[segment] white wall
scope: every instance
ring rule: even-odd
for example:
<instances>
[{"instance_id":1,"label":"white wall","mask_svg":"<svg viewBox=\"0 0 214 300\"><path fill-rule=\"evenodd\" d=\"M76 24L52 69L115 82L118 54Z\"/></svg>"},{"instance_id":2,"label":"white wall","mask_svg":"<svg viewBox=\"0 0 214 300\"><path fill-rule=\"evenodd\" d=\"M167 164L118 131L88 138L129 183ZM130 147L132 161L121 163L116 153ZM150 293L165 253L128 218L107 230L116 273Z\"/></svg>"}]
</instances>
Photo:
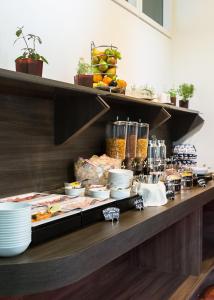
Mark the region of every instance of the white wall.
<instances>
[{"instance_id":1,"label":"white wall","mask_svg":"<svg viewBox=\"0 0 214 300\"><path fill-rule=\"evenodd\" d=\"M214 169L214 158L213 154L214 144L214 75L214 19L213 15L214 9L214 0L175 0L176 3L174 12L175 16L173 46L174 81L177 83L187 82L194 83L196 88L195 96L190 103L191 108L197 109L202 112L202 116L205 120L205 123L202 129L188 140L190 142L196 145L199 155L199 164L203 164L206 163Z\"/></svg>"},{"instance_id":2,"label":"white wall","mask_svg":"<svg viewBox=\"0 0 214 300\"><path fill-rule=\"evenodd\" d=\"M42 37L43 43L39 49L42 55L48 58L49 65L44 67L44 77L60 80L72 83L79 57L82 56L89 59L90 55L90 42L94 40L96 44L101 44L112 43L118 46L123 55L123 59L119 64L119 75L131 84L152 84L159 90L170 86L171 80L171 40L110 0L37 0L36 2L31 0L0 0L0 67L2 68L14 70L14 59L20 55L20 49L24 46L18 42L14 47L13 42L15 38L16 27L24 25L26 33L35 33Z\"/></svg>"}]
</instances>

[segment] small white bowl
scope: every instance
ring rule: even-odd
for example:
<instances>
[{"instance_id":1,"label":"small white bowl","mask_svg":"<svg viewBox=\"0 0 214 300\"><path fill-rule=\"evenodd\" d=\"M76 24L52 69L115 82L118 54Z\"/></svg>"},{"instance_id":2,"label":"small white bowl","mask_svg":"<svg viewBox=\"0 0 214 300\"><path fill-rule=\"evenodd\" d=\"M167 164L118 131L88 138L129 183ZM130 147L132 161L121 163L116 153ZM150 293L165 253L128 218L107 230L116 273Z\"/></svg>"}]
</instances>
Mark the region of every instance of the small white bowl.
<instances>
[{"instance_id":1,"label":"small white bowl","mask_svg":"<svg viewBox=\"0 0 214 300\"><path fill-rule=\"evenodd\" d=\"M69 196L84 196L85 192L85 188L79 188L65 187L65 194Z\"/></svg>"},{"instance_id":2,"label":"small white bowl","mask_svg":"<svg viewBox=\"0 0 214 300\"><path fill-rule=\"evenodd\" d=\"M26 242L28 243L21 244L17 246L7 247L1 247L0 245L0 256L3 257L10 257L18 255L22 253L27 249L30 244L30 242Z\"/></svg>"},{"instance_id":3,"label":"small white bowl","mask_svg":"<svg viewBox=\"0 0 214 300\"><path fill-rule=\"evenodd\" d=\"M120 189L112 188L110 193L111 197L111 198L119 200L122 199L130 197L130 188L126 189Z\"/></svg>"},{"instance_id":4,"label":"small white bowl","mask_svg":"<svg viewBox=\"0 0 214 300\"><path fill-rule=\"evenodd\" d=\"M97 198L103 200L110 198L110 190L102 188L91 188L90 190L89 188L89 193L91 197Z\"/></svg>"}]
</instances>

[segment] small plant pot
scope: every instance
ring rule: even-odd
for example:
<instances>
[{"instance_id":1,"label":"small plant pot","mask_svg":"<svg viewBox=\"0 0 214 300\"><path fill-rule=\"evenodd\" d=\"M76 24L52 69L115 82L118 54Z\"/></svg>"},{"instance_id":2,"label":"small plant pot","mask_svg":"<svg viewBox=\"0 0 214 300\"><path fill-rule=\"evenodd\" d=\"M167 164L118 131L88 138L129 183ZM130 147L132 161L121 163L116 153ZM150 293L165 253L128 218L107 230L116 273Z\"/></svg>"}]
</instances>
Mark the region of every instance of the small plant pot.
<instances>
[{"instance_id":1,"label":"small plant pot","mask_svg":"<svg viewBox=\"0 0 214 300\"><path fill-rule=\"evenodd\" d=\"M171 105L172 103L175 107L176 105L176 97L170 97Z\"/></svg>"},{"instance_id":2,"label":"small plant pot","mask_svg":"<svg viewBox=\"0 0 214 300\"><path fill-rule=\"evenodd\" d=\"M179 100L179 106L184 108L188 108L189 106L189 101Z\"/></svg>"},{"instance_id":3,"label":"small plant pot","mask_svg":"<svg viewBox=\"0 0 214 300\"><path fill-rule=\"evenodd\" d=\"M78 85L89 87L91 87L92 89L93 85L93 75L89 75L82 74L74 76L74 83Z\"/></svg>"},{"instance_id":4,"label":"small plant pot","mask_svg":"<svg viewBox=\"0 0 214 300\"><path fill-rule=\"evenodd\" d=\"M43 61L41 60L34 60L30 58L25 58L27 59L16 59L16 71L19 72L25 73L33 75L42 76L43 66Z\"/></svg>"}]
</instances>

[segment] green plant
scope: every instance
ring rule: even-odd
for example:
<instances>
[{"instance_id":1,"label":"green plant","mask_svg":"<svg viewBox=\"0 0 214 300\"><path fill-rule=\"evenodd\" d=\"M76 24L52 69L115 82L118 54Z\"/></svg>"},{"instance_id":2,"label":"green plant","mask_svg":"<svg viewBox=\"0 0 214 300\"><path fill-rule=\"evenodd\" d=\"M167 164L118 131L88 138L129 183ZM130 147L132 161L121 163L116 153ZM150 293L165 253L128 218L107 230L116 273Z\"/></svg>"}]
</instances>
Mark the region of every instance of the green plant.
<instances>
[{"instance_id":1,"label":"green plant","mask_svg":"<svg viewBox=\"0 0 214 300\"><path fill-rule=\"evenodd\" d=\"M141 90L142 92L147 94L149 97L153 98L155 94L155 90L152 86L146 85L144 86L143 86Z\"/></svg>"},{"instance_id":2,"label":"green plant","mask_svg":"<svg viewBox=\"0 0 214 300\"><path fill-rule=\"evenodd\" d=\"M171 88L173 89L171 89L166 93L168 93L170 97L176 97L178 92L176 91L178 90Z\"/></svg>"},{"instance_id":3,"label":"green plant","mask_svg":"<svg viewBox=\"0 0 214 300\"><path fill-rule=\"evenodd\" d=\"M183 101L187 101L191 98L193 97L194 91L195 89L193 84L190 84L184 83L180 85L179 86L178 91L179 97L180 95Z\"/></svg>"},{"instance_id":4,"label":"green plant","mask_svg":"<svg viewBox=\"0 0 214 300\"><path fill-rule=\"evenodd\" d=\"M42 44L42 41L40 37L33 34L29 34L25 35L23 32L23 30L24 26L17 28L16 35L17 39L14 41L14 45L18 40L22 39L24 42L26 47L22 48L23 52L24 51L22 55L16 58L18 59L22 59L29 58L35 60L41 60L46 63L48 64L48 61L41 55L36 51L36 43ZM29 42L33 43L32 44L32 47L29 46Z\"/></svg>"},{"instance_id":5,"label":"green plant","mask_svg":"<svg viewBox=\"0 0 214 300\"><path fill-rule=\"evenodd\" d=\"M77 73L78 75L82 74L84 75L88 74L92 74L92 69L91 65L85 62L84 58L80 58L78 64Z\"/></svg>"}]
</instances>

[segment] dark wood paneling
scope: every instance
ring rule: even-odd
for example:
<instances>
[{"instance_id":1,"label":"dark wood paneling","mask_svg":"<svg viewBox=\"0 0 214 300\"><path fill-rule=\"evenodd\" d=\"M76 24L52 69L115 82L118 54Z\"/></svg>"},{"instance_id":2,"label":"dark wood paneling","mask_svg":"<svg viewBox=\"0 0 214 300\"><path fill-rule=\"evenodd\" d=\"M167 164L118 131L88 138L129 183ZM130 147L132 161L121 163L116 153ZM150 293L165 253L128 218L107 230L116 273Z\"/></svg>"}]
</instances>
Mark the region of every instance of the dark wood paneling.
<instances>
[{"instance_id":1,"label":"dark wood paneling","mask_svg":"<svg viewBox=\"0 0 214 300\"><path fill-rule=\"evenodd\" d=\"M136 248L135 259L140 266L147 268L157 269L158 271L171 272L182 274L190 274L197 275L201 273L202 255L202 210L198 209L186 217L170 227L163 231L153 238Z\"/></svg>"},{"instance_id":2,"label":"dark wood paneling","mask_svg":"<svg viewBox=\"0 0 214 300\"><path fill-rule=\"evenodd\" d=\"M64 181L73 179L73 162L80 156L87 157L102 152L104 128L96 123L86 130L71 142L64 145L56 146L54 142L54 101L47 99L0 95L0 175L1 179L0 184L0 195L2 196L15 194L25 192L50 190L59 187L63 186Z\"/></svg>"},{"instance_id":3,"label":"dark wood paneling","mask_svg":"<svg viewBox=\"0 0 214 300\"><path fill-rule=\"evenodd\" d=\"M45 293L26 296L14 297L0 297L0 300L35 300L39 299L44 300L101 300L99 299L108 300L126 300L130 299L135 300L142 300L146 299L159 300L167 300L177 287L182 283L186 276L180 276L173 274L169 274L161 272L157 272L146 270L142 270L131 265L131 261L132 251L115 260L91 275L72 285L64 287L64 288ZM164 288L160 289L161 285Z\"/></svg>"}]
</instances>

